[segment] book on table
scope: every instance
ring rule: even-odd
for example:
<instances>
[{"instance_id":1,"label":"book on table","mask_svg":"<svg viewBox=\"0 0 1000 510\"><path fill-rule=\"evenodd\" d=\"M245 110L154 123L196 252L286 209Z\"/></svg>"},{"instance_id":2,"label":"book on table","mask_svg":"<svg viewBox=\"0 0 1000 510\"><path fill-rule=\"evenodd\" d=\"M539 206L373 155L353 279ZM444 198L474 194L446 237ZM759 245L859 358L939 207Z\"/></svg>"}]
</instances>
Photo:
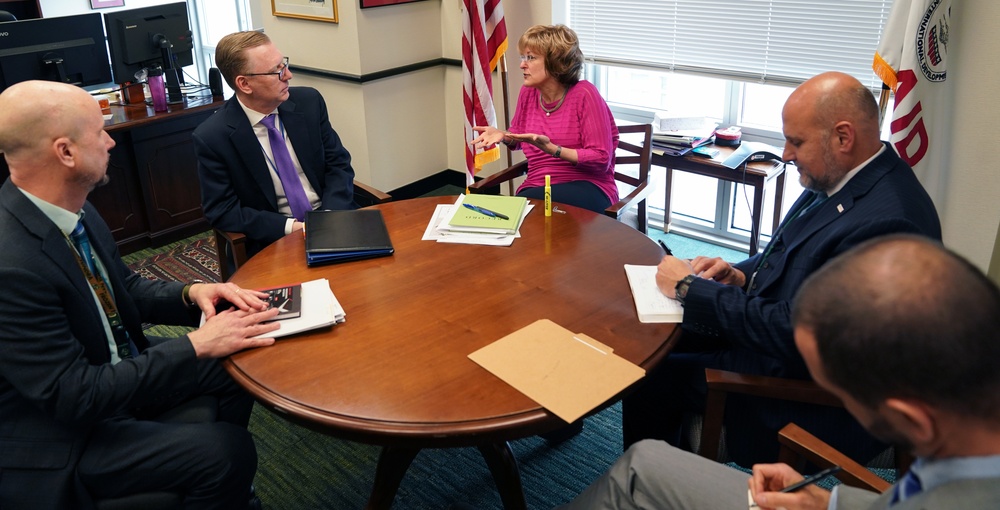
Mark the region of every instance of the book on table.
<instances>
[{"instance_id":1,"label":"book on table","mask_svg":"<svg viewBox=\"0 0 1000 510\"><path fill-rule=\"evenodd\" d=\"M453 214L447 221L446 230L465 232L473 232L497 234L513 234L517 233L527 202L527 198L496 195L477 195L460 195L456 202ZM475 206L478 210L468 208L464 204ZM485 214L482 210L490 212Z\"/></svg>"},{"instance_id":2,"label":"book on table","mask_svg":"<svg viewBox=\"0 0 1000 510\"><path fill-rule=\"evenodd\" d=\"M305 230L305 246L307 265L312 266L391 255L394 251L381 211L374 209L361 209L344 211L310 211L306 213Z\"/></svg>"}]
</instances>

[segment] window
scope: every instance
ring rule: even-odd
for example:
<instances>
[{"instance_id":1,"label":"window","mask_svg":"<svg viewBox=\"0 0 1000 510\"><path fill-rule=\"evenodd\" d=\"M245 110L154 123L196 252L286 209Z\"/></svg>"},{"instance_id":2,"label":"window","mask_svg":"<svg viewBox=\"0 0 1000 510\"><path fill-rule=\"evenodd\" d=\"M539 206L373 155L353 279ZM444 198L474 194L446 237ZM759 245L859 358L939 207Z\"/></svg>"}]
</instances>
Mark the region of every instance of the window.
<instances>
[{"instance_id":1,"label":"window","mask_svg":"<svg viewBox=\"0 0 1000 510\"><path fill-rule=\"evenodd\" d=\"M190 21L195 43L195 65L198 74L197 79L203 83L208 83L208 69L215 66L214 57L216 44L225 35L238 31L249 30L251 26L249 0L190 0L188 4ZM227 96L232 92L224 82L224 87Z\"/></svg>"},{"instance_id":2,"label":"window","mask_svg":"<svg viewBox=\"0 0 1000 510\"><path fill-rule=\"evenodd\" d=\"M649 123L655 110L665 110L678 116L707 116L723 126L740 125L744 138L782 147L780 108L796 85L820 72L836 70L851 74L876 91L882 86L870 67L892 0L741 0L737 2L694 0L568 0L568 24L578 33L587 62L587 79L599 87L618 119ZM674 171L671 201L672 226L729 245L748 242L753 189ZM794 167L789 167L783 206L786 212L800 192ZM662 220L663 189L651 196L652 218ZM769 217L774 197L766 196L764 210ZM762 221L763 235L770 235L771 221Z\"/></svg>"}]
</instances>

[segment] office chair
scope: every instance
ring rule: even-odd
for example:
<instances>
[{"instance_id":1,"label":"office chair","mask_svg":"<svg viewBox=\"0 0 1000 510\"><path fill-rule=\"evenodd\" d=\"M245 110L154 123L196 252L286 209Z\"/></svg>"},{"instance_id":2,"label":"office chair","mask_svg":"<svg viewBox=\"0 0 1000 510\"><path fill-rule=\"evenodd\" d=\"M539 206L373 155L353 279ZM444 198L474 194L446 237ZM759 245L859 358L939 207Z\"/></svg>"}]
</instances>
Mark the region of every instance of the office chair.
<instances>
[{"instance_id":1,"label":"office chair","mask_svg":"<svg viewBox=\"0 0 1000 510\"><path fill-rule=\"evenodd\" d=\"M248 260L246 248L246 237L243 233L235 232L229 232L213 228L220 271L220 281L225 282L231 277L232 273ZM354 201L361 207L366 207L392 201L392 196L377 189L355 180L354 185Z\"/></svg>"},{"instance_id":2,"label":"office chair","mask_svg":"<svg viewBox=\"0 0 1000 510\"><path fill-rule=\"evenodd\" d=\"M636 227L642 234L647 234L647 196L652 190L649 181L652 147L651 141L652 129L651 124L618 126L619 133L624 135L633 134L641 134L641 138L625 136L620 138L615 160L615 178L621 189L623 184L629 192L605 210L605 215L620 221L635 206L637 214ZM528 169L527 161L523 161L468 186L471 193L486 193L488 189L496 187L500 184L525 175Z\"/></svg>"},{"instance_id":3,"label":"office chair","mask_svg":"<svg viewBox=\"0 0 1000 510\"><path fill-rule=\"evenodd\" d=\"M0 22L17 21L17 19L13 14L9 12L4 10L0 10Z\"/></svg>"},{"instance_id":4,"label":"office chair","mask_svg":"<svg viewBox=\"0 0 1000 510\"><path fill-rule=\"evenodd\" d=\"M702 421L697 454L713 460L721 460L724 456L722 450L724 443L723 421L727 394L733 393L834 407L843 408L843 403L835 396L812 381L780 378L745 374L715 369L705 369L706 381L708 388L705 411ZM906 471L914 459L909 453L898 449L889 448L869 464L878 467L890 465L896 469L898 476Z\"/></svg>"}]
</instances>

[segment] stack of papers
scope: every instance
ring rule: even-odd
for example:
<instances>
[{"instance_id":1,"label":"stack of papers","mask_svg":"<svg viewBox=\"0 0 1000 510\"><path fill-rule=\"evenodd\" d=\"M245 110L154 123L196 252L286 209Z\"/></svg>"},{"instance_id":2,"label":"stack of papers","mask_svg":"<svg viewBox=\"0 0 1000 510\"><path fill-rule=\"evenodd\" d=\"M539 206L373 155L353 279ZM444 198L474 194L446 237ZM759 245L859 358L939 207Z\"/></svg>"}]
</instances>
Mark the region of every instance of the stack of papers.
<instances>
[{"instance_id":1,"label":"stack of papers","mask_svg":"<svg viewBox=\"0 0 1000 510\"><path fill-rule=\"evenodd\" d=\"M422 239L446 243L473 244L503 246L510 246L516 237L520 237L519 228L523 220L533 207L525 198L490 195L463 195L459 196L455 204L438 204L422 238ZM497 214L496 217L468 208L465 203ZM505 220L500 215L507 216Z\"/></svg>"},{"instance_id":2,"label":"stack of papers","mask_svg":"<svg viewBox=\"0 0 1000 510\"><path fill-rule=\"evenodd\" d=\"M346 320L346 313L331 289L328 280L324 278L301 283L301 300L300 313L298 317L275 320L280 326L278 330L256 336L258 338L278 338L298 333L342 323ZM205 322L204 313L201 318L201 325Z\"/></svg>"},{"instance_id":3,"label":"stack of papers","mask_svg":"<svg viewBox=\"0 0 1000 510\"><path fill-rule=\"evenodd\" d=\"M704 117L691 117L675 118L656 116L654 118L652 139L655 153L679 156L686 154L693 148L709 143L714 139L714 132L719 125Z\"/></svg>"}]
</instances>

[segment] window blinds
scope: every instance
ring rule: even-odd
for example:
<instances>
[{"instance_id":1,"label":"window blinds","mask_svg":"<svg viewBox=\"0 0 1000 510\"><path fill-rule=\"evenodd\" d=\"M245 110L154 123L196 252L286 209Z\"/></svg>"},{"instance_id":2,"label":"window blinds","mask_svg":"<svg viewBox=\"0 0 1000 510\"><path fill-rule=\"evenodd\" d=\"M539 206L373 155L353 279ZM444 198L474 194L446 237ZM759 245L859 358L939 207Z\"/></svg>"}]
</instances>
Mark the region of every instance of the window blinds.
<instances>
[{"instance_id":1,"label":"window blinds","mask_svg":"<svg viewBox=\"0 0 1000 510\"><path fill-rule=\"evenodd\" d=\"M874 90L882 85L872 71L872 60L893 0L569 0L569 24L578 33L586 60L595 63L671 70L744 81L794 86L822 71L841 71L853 75Z\"/></svg>"}]
</instances>

